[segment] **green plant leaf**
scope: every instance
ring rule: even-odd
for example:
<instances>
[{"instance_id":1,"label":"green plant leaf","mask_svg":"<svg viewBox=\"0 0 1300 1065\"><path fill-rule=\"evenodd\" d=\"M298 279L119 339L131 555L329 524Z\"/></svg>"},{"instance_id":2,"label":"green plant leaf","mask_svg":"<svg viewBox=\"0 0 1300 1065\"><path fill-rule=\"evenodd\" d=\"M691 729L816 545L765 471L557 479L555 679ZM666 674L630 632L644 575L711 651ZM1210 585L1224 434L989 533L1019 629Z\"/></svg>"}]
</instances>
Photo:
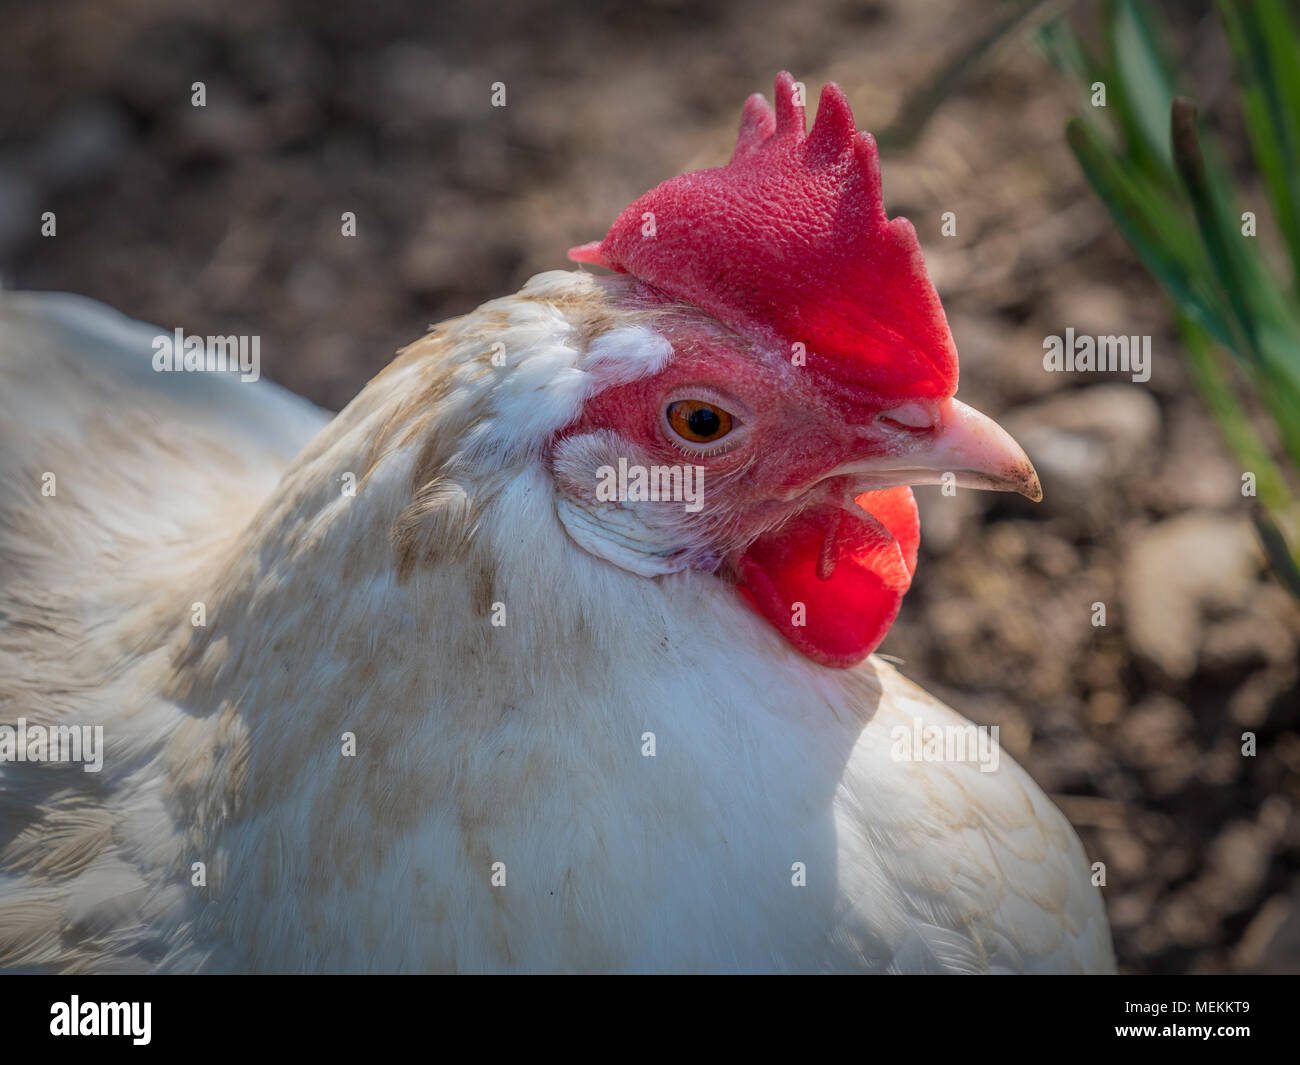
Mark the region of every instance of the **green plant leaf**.
<instances>
[{"instance_id":1,"label":"green plant leaf","mask_svg":"<svg viewBox=\"0 0 1300 1065\"><path fill-rule=\"evenodd\" d=\"M1258 498L1268 510L1285 511L1292 505L1285 479L1236 395L1231 374L1220 358L1211 335L1184 315L1176 313L1178 331L1191 373L1199 392L1243 470L1255 473Z\"/></svg>"},{"instance_id":2,"label":"green plant leaf","mask_svg":"<svg viewBox=\"0 0 1300 1065\"><path fill-rule=\"evenodd\" d=\"M1257 531L1272 569L1288 590L1296 597L1300 599L1300 564L1293 548L1277 523L1268 513L1257 510L1253 517Z\"/></svg>"},{"instance_id":3,"label":"green plant leaf","mask_svg":"<svg viewBox=\"0 0 1300 1065\"><path fill-rule=\"evenodd\" d=\"M1280 0L1258 0L1246 5L1219 0L1219 9L1242 82L1242 105L1253 150L1292 264L1292 287L1300 292L1300 41Z\"/></svg>"},{"instance_id":4,"label":"green plant leaf","mask_svg":"<svg viewBox=\"0 0 1300 1065\"><path fill-rule=\"evenodd\" d=\"M1151 6L1131 0L1110 0L1104 6L1102 51L1089 55L1064 19L1041 35L1056 64L1088 83L1106 81L1108 108L1084 107L1084 116L1067 122L1067 139L1089 183L1141 259L1172 299L1188 366L1199 391L1235 456L1256 478L1255 524L1277 577L1300 597L1300 506L1294 492L1300 461L1300 240L1300 43L1282 0L1218 0L1243 85L1243 108L1255 155L1292 263L1292 285L1284 284L1271 272L1253 237L1242 232L1236 183L1210 140L1199 137L1194 103L1176 96L1176 83L1164 32ZM1249 413L1257 404L1269 412L1288 463L1273 455L1274 437L1256 430Z\"/></svg>"},{"instance_id":5,"label":"green plant leaf","mask_svg":"<svg viewBox=\"0 0 1300 1065\"><path fill-rule=\"evenodd\" d=\"M1228 346L1233 341L1225 313L1213 296L1210 285L1213 275L1188 222L1156 191L1122 159L1113 155L1091 124L1076 118L1067 123L1067 139L1088 181L1150 271L1170 291L1180 309Z\"/></svg>"},{"instance_id":6,"label":"green plant leaf","mask_svg":"<svg viewBox=\"0 0 1300 1065\"><path fill-rule=\"evenodd\" d=\"M1112 76L1118 91L1111 95L1135 156L1146 165L1156 165L1165 177L1173 179L1173 160L1167 135L1169 107L1175 93L1175 80L1161 39L1161 29L1151 8L1126 0L1112 0L1106 6L1107 37L1113 62Z\"/></svg>"},{"instance_id":7,"label":"green plant leaf","mask_svg":"<svg viewBox=\"0 0 1300 1065\"><path fill-rule=\"evenodd\" d=\"M1261 387L1262 397L1277 421L1285 444L1293 460L1300 466L1300 341L1289 328L1293 321L1285 307L1285 302L1255 256L1247 251L1234 221L1227 218L1210 180L1200 151L1195 104L1187 98L1176 98L1171 109L1171 133L1176 165L1190 199L1208 258L1233 314L1227 323L1231 339L1227 346L1239 356L1254 381Z\"/></svg>"}]
</instances>

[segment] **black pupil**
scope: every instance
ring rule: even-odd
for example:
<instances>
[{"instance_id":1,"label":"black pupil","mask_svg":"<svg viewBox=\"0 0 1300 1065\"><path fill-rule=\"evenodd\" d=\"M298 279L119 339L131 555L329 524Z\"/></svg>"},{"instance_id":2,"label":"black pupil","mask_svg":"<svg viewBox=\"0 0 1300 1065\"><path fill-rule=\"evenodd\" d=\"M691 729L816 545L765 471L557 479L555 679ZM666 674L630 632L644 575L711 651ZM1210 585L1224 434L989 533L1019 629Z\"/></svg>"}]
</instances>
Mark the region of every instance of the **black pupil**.
<instances>
[{"instance_id":1,"label":"black pupil","mask_svg":"<svg viewBox=\"0 0 1300 1065\"><path fill-rule=\"evenodd\" d=\"M688 416L687 423L692 433L700 437L709 437L714 435L721 429L721 421L716 411L708 407L695 408Z\"/></svg>"}]
</instances>

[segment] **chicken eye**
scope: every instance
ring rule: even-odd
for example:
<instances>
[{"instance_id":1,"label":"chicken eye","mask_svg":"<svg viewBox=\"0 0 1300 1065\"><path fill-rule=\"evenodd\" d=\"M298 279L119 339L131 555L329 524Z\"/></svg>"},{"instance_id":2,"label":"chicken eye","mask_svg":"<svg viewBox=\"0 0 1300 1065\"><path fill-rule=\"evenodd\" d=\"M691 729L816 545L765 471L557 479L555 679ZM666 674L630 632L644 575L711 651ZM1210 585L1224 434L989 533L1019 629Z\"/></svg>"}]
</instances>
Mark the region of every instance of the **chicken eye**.
<instances>
[{"instance_id":1,"label":"chicken eye","mask_svg":"<svg viewBox=\"0 0 1300 1065\"><path fill-rule=\"evenodd\" d=\"M685 441L698 444L710 443L725 437L733 428L733 417L729 412L708 402L697 400L679 400L669 404L666 410L667 421L672 430Z\"/></svg>"}]
</instances>

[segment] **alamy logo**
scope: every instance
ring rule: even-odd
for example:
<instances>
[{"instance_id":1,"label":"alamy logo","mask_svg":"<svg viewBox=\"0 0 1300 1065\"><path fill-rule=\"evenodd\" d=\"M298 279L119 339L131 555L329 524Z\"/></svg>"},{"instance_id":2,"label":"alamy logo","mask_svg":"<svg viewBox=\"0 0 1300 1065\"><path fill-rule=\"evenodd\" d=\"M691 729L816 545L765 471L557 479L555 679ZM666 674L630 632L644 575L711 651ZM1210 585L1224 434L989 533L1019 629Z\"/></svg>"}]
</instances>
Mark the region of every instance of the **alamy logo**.
<instances>
[{"instance_id":1,"label":"alamy logo","mask_svg":"<svg viewBox=\"0 0 1300 1065\"><path fill-rule=\"evenodd\" d=\"M695 513L702 509L703 482L705 469L701 466L650 466L630 465L625 458L619 458L617 468L605 464L597 469L596 499L600 502L628 501L633 502L648 502L671 501L684 503L686 512Z\"/></svg>"},{"instance_id":2,"label":"alamy logo","mask_svg":"<svg viewBox=\"0 0 1300 1065\"><path fill-rule=\"evenodd\" d=\"M1052 372L1116 372L1131 373L1133 383L1145 383L1151 377L1151 336L1076 336L1072 327L1067 327L1064 337L1053 335L1045 338L1043 364L1045 370Z\"/></svg>"},{"instance_id":3,"label":"alamy logo","mask_svg":"<svg viewBox=\"0 0 1300 1065\"><path fill-rule=\"evenodd\" d=\"M939 726L925 724L920 718L914 718L910 727L896 724L891 730L891 758L895 761L963 763L976 763L982 772L989 773L997 770L1000 761L999 726L986 727L973 724Z\"/></svg>"},{"instance_id":4,"label":"alamy logo","mask_svg":"<svg viewBox=\"0 0 1300 1065\"><path fill-rule=\"evenodd\" d=\"M162 334L155 337L152 344L154 353L152 363L155 372L238 372L242 382L258 381L260 374L260 336L207 336L187 335L178 327L173 334Z\"/></svg>"},{"instance_id":5,"label":"alamy logo","mask_svg":"<svg viewBox=\"0 0 1300 1065\"><path fill-rule=\"evenodd\" d=\"M0 724L0 764L7 762L82 762L84 771L90 773L100 772L103 764L103 726L75 725L29 725L24 717L19 717L16 726Z\"/></svg>"},{"instance_id":6,"label":"alamy logo","mask_svg":"<svg viewBox=\"0 0 1300 1065\"><path fill-rule=\"evenodd\" d=\"M83 1002L74 994L68 1002L55 1002L51 1007L50 1033L54 1036L131 1036L134 1045L148 1045L151 1040L151 1003L103 1002Z\"/></svg>"}]
</instances>

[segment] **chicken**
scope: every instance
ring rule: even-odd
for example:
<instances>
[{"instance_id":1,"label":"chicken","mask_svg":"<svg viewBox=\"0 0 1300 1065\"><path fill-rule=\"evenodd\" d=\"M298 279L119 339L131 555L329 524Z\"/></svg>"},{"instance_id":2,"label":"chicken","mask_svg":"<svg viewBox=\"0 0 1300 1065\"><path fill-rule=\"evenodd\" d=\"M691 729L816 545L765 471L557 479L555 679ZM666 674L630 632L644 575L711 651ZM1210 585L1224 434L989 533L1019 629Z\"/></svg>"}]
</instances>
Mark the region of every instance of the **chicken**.
<instances>
[{"instance_id":1,"label":"chicken","mask_svg":"<svg viewBox=\"0 0 1300 1065\"><path fill-rule=\"evenodd\" d=\"M0 710L0 830L0 968L22 971L888 972L1105 971L1114 966L1104 911L1081 845L1063 815L996 744L953 752L974 727L872 654L896 616L916 565L918 522L910 485L942 482L1040 495L1031 462L1003 430L956 399L957 353L910 224L884 215L875 146L830 84L809 133L792 77L779 76L773 106L751 97L730 164L669 180L626 209L603 240L570 253L613 272L552 271L413 342L335 418L274 385L215 373L155 372L158 331L77 296L0 295ZM102 728L101 765L15 753L19 721L25 731Z\"/></svg>"}]
</instances>

